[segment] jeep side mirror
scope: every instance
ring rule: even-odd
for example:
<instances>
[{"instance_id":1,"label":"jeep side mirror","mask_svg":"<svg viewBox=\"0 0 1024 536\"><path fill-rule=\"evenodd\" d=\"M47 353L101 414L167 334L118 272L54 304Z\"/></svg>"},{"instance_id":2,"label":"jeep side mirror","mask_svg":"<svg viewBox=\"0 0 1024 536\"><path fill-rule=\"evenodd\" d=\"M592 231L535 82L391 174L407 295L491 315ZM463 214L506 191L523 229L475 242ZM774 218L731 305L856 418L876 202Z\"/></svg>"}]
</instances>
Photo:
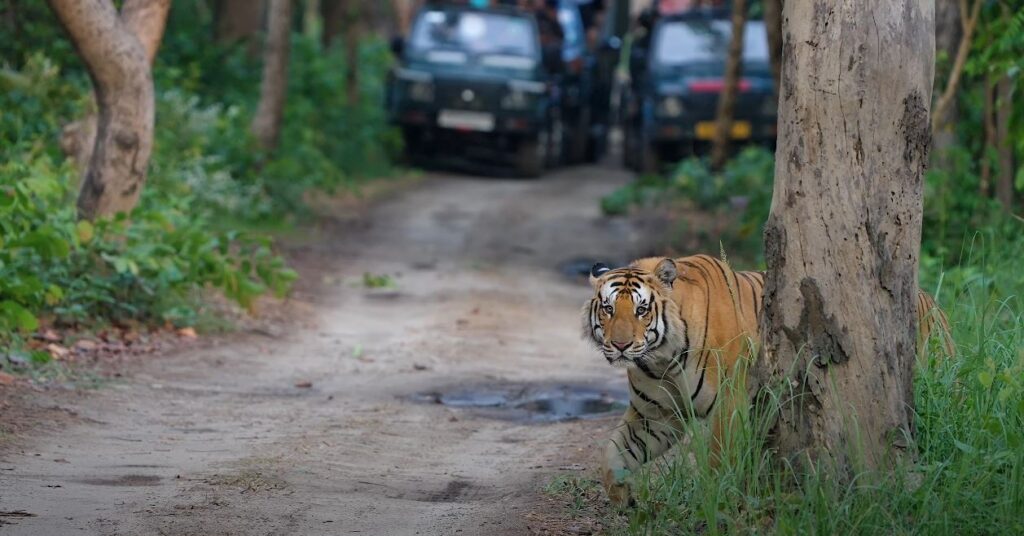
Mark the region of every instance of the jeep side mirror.
<instances>
[{"instance_id":1,"label":"jeep side mirror","mask_svg":"<svg viewBox=\"0 0 1024 536\"><path fill-rule=\"evenodd\" d=\"M401 58L404 52L405 42L402 36L394 36L390 42L390 49L393 55L397 58Z\"/></svg>"}]
</instances>

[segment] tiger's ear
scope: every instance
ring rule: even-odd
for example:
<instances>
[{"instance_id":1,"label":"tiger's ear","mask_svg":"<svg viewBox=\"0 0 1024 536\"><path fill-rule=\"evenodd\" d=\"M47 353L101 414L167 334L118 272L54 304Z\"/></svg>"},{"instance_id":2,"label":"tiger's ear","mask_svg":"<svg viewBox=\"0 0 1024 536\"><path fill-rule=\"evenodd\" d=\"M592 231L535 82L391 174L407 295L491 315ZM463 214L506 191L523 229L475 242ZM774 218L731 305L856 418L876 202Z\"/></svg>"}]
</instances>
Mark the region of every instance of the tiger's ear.
<instances>
[{"instance_id":1,"label":"tiger's ear","mask_svg":"<svg viewBox=\"0 0 1024 536\"><path fill-rule=\"evenodd\" d=\"M667 258L659 262L654 269L654 273L658 280L662 282L666 286L671 289L673 283L678 276L678 271L674 260Z\"/></svg>"},{"instance_id":2,"label":"tiger's ear","mask_svg":"<svg viewBox=\"0 0 1024 536\"><path fill-rule=\"evenodd\" d=\"M596 289L597 287L598 278L607 273L611 269L605 264L601 263L597 263L592 266L589 279L592 286Z\"/></svg>"}]
</instances>

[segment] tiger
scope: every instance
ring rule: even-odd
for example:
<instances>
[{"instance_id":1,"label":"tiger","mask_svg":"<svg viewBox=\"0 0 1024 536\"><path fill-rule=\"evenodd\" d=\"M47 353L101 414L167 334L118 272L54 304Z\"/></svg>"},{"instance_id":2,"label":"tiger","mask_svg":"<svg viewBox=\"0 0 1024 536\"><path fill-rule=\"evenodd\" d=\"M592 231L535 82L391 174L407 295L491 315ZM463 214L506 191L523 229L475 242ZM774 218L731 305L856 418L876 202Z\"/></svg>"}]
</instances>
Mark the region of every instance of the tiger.
<instances>
[{"instance_id":1,"label":"tiger","mask_svg":"<svg viewBox=\"0 0 1024 536\"><path fill-rule=\"evenodd\" d=\"M670 449L680 436L681 418L691 415L701 419L711 417L712 452L718 451L728 419L746 394L745 377L739 377L737 362L750 353L752 343L759 340L759 319L763 304L765 272L733 271L726 262L704 254L674 259L653 257L637 260L624 268L612 269L602 263L593 266L589 279L596 295L583 307L584 337L594 343L612 366L625 368L629 386L629 406L604 447L601 479L612 503L620 506L631 503L631 491L625 477ZM933 331L941 331L947 355L955 353L947 318L929 294L919 290L917 304L919 321L918 347L924 350ZM734 395L720 393L720 384L736 372L736 386Z\"/></svg>"}]
</instances>

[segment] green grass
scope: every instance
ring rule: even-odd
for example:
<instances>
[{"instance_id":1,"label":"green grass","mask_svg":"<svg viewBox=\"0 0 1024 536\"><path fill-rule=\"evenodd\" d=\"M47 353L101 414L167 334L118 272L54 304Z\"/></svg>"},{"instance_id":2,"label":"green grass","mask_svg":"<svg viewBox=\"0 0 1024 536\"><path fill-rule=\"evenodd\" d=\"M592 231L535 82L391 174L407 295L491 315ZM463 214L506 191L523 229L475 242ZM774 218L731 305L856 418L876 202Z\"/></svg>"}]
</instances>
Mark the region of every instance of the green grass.
<instances>
[{"instance_id":1,"label":"green grass","mask_svg":"<svg viewBox=\"0 0 1024 536\"><path fill-rule=\"evenodd\" d=\"M678 449L675 456L635 475L636 507L608 514L613 532L650 535L671 534L950 534L1024 534L1024 301L1020 295L1024 289L1024 239L1011 236L1001 238L979 235L965 251L960 266L944 269L931 259L923 261L922 287L936 294L951 318L959 355L950 361L933 355L919 370L915 385L917 441L913 447L914 458L887 472L858 474L851 482L837 479L827 470L798 475L776 464L763 447L767 418L743 428L734 460L718 470L709 469L706 423L691 423L689 444Z\"/></svg>"}]
</instances>

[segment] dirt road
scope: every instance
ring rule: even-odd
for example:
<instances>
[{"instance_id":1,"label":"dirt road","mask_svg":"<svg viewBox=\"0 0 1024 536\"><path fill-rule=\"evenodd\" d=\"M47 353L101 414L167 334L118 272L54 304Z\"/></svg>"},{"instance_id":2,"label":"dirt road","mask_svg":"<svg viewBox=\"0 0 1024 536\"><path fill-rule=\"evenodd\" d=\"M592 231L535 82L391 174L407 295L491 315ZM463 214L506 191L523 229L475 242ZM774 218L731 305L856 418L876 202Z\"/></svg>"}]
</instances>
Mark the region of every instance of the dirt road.
<instances>
[{"instance_id":1,"label":"dirt road","mask_svg":"<svg viewBox=\"0 0 1024 536\"><path fill-rule=\"evenodd\" d=\"M639 233L625 221L603 219L598 212L598 198L631 179L621 171L592 167L561 171L536 181L434 175L372 210L365 228L321 243L335 260L313 305L315 326L278 337L251 335L231 343L164 356L144 364L126 379L87 396L74 408L80 417L64 429L38 432L23 442L20 451L0 455L0 512L25 511L34 517L0 519L0 533L16 535L113 534L121 535L182 534L528 534L527 513L538 506L544 485L567 464L587 459L611 419L546 422L561 410L607 409L624 385L622 377L580 339L579 309L589 289L558 272L559 264L575 257L625 259L639 251ZM367 289L362 284L363 273L390 276L393 288Z\"/></svg>"}]
</instances>

